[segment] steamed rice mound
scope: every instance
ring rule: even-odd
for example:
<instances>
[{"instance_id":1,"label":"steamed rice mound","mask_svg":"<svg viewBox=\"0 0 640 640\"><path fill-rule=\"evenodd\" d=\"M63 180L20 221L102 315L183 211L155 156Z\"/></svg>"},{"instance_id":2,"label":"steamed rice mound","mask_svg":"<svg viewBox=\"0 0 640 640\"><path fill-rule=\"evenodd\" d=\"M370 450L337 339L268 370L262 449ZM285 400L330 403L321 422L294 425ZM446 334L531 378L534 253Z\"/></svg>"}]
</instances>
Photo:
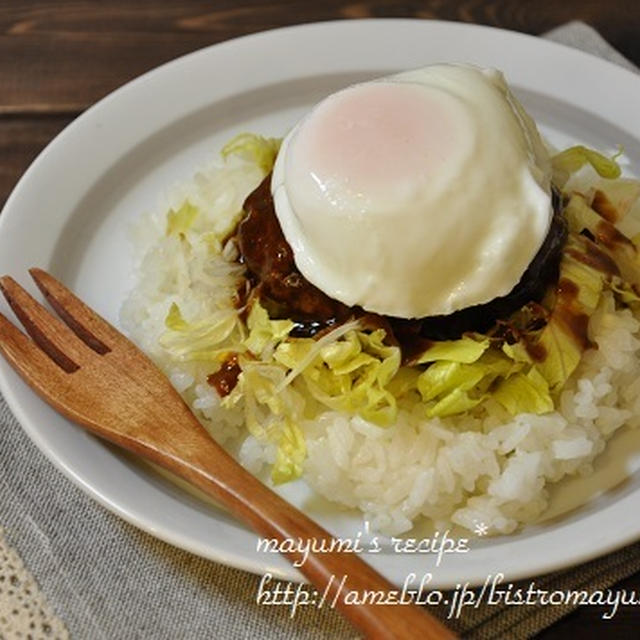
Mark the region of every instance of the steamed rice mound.
<instances>
[{"instance_id":1,"label":"steamed rice mound","mask_svg":"<svg viewBox=\"0 0 640 640\"><path fill-rule=\"evenodd\" d=\"M307 445L302 477L317 493L342 506L360 510L372 528L390 536L405 533L422 517L440 531L456 525L472 531L479 521L488 526L490 534L510 533L522 524L536 521L548 505L549 485L571 474L589 474L594 458L602 452L609 437L623 425L636 426L640 420L640 324L629 309L617 308L612 293L605 292L589 325L589 336L598 349L589 349L561 393L556 411L540 415L528 414L510 415L492 399L464 415L427 419L420 404L400 401L395 425L380 428L360 417L326 409L311 419L301 419L299 425ZM263 173L252 163L230 160L223 166L213 164L179 187L156 209L141 220L136 230L136 255L143 256L136 271L136 285L122 309L121 320L126 331L161 367L214 438L235 455L246 468L266 479L269 466L277 459L277 446L266 432L249 434L242 400L229 407L206 381L226 349L212 350L200 359L189 357L174 344L166 347L166 320L174 303L194 325L213 317L222 322L229 316L229 339L233 335L234 295L244 273L232 244L222 242L237 222L245 196L258 185ZM170 221L180 232L167 233L167 211L174 213Z\"/></svg>"}]
</instances>

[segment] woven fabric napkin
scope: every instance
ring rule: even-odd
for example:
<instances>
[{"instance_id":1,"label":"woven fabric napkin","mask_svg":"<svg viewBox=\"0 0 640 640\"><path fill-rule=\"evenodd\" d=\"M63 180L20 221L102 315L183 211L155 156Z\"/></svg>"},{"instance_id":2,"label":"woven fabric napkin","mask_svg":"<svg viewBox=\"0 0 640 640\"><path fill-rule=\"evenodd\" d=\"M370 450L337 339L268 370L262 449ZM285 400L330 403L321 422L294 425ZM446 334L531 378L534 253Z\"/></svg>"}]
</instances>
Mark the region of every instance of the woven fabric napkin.
<instances>
[{"instance_id":1,"label":"woven fabric napkin","mask_svg":"<svg viewBox=\"0 0 640 640\"><path fill-rule=\"evenodd\" d=\"M0 396L0 523L10 550L2 552L3 532L0 528L0 638L26 637L17 632L14 620L19 616L18 605L7 606L19 596L23 601L20 607L35 609L39 617L27 631L34 637L65 637L65 626L73 639L110 639L238 638L325 639L354 638L358 635L335 611L302 606L291 619L287 606L258 606L255 601L260 577L210 562L170 546L134 528L94 502L58 472L28 439ZM448 621L463 637L478 639L526 639L572 610L571 606L508 607L495 605L466 610L460 620ZM605 588L640 570L640 543L576 568L535 579L538 587L552 589L583 588L591 590ZM546 34L548 38L588 51L634 70L633 65L612 48L591 28L581 23L571 23ZM434 611L445 618L445 608Z\"/></svg>"}]
</instances>

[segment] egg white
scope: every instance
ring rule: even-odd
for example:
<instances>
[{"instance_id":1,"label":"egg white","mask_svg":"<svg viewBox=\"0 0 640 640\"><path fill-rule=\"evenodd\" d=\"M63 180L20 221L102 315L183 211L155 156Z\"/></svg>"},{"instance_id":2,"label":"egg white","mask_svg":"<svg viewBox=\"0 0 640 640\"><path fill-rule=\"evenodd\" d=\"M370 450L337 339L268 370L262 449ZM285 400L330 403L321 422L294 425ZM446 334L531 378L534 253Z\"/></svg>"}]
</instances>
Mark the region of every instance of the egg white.
<instances>
[{"instance_id":1,"label":"egg white","mask_svg":"<svg viewBox=\"0 0 640 640\"><path fill-rule=\"evenodd\" d=\"M512 291L545 239L552 215L550 192L550 160L535 125L508 88L501 73L465 65L435 65L350 87L324 99L285 137L273 171L272 187L277 217L294 254L295 263L304 277L334 299L377 313L406 318L441 315L488 301Z\"/></svg>"}]
</instances>

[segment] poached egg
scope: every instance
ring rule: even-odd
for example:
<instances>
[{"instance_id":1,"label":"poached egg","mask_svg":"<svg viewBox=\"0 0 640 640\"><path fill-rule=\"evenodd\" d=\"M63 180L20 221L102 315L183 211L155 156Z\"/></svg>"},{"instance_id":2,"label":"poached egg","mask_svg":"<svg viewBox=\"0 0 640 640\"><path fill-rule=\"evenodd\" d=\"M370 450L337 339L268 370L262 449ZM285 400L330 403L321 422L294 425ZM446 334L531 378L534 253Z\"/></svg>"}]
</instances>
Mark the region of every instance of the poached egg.
<instances>
[{"instance_id":1,"label":"poached egg","mask_svg":"<svg viewBox=\"0 0 640 640\"><path fill-rule=\"evenodd\" d=\"M348 87L324 99L286 135L274 167L271 186L277 217L301 275L329 296L349 306L358 305L371 312L403 318L444 315L506 295L514 288L546 238L552 216L550 159L534 123L510 91L501 72L464 65L439 64Z\"/></svg>"}]
</instances>

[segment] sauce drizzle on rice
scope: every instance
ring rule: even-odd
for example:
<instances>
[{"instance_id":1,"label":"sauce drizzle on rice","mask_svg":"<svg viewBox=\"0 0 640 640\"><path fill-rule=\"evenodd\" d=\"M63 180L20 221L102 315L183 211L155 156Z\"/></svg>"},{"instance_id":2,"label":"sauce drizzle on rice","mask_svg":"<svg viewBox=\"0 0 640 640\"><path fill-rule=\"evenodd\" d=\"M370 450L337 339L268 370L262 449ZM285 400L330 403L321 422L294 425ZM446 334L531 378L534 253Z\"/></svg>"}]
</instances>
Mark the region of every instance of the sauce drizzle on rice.
<instances>
[{"instance_id":1,"label":"sauce drizzle on rice","mask_svg":"<svg viewBox=\"0 0 640 640\"><path fill-rule=\"evenodd\" d=\"M207 378L207 383L215 389L220 397L224 397L230 394L237 384L241 369L238 362L238 353L230 353L223 362L219 370L211 374Z\"/></svg>"}]
</instances>

